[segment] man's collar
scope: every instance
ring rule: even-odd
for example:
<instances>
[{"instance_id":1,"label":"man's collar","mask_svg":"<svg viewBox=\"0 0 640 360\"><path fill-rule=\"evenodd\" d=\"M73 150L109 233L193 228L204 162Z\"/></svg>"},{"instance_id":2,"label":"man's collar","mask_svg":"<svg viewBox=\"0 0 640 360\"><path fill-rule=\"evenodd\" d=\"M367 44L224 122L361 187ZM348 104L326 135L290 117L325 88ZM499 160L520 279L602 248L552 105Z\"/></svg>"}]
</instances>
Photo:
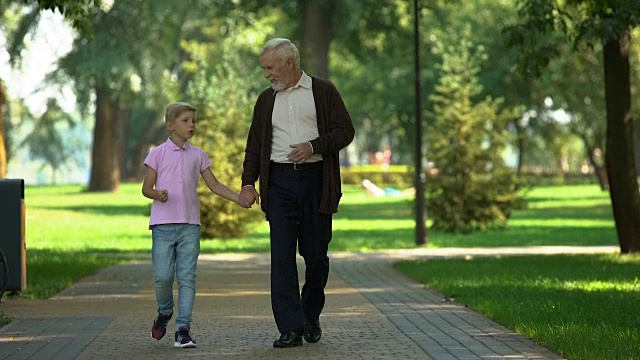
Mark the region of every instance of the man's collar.
<instances>
[{"instance_id":1,"label":"man's collar","mask_svg":"<svg viewBox=\"0 0 640 360\"><path fill-rule=\"evenodd\" d=\"M280 91L283 91L290 91L295 88L302 87L310 90L312 87L312 80L310 76L308 75L303 71L302 72L301 77L295 85L286 89ZM273 92L274 96L279 91L275 90Z\"/></svg>"},{"instance_id":2,"label":"man's collar","mask_svg":"<svg viewBox=\"0 0 640 360\"><path fill-rule=\"evenodd\" d=\"M301 77L298 82L294 87L298 87L299 86L303 87L307 89L311 89L312 83L311 77L308 75L303 71Z\"/></svg>"}]
</instances>

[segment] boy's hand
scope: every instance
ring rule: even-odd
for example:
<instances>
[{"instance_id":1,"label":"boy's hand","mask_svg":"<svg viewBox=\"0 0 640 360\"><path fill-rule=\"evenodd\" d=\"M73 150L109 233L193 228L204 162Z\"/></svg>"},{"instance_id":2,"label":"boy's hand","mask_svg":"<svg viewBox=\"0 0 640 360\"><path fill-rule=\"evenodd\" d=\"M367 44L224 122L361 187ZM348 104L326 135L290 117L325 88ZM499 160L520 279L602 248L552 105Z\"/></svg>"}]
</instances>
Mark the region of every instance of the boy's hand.
<instances>
[{"instance_id":1,"label":"boy's hand","mask_svg":"<svg viewBox=\"0 0 640 360\"><path fill-rule=\"evenodd\" d=\"M254 203L259 204L259 195L253 186L244 186L241 190L238 201L239 205L246 208L250 208Z\"/></svg>"},{"instance_id":2,"label":"boy's hand","mask_svg":"<svg viewBox=\"0 0 640 360\"><path fill-rule=\"evenodd\" d=\"M168 191L166 190L159 190L161 191L157 191L157 195L156 199L163 203L165 203L168 199Z\"/></svg>"}]
</instances>

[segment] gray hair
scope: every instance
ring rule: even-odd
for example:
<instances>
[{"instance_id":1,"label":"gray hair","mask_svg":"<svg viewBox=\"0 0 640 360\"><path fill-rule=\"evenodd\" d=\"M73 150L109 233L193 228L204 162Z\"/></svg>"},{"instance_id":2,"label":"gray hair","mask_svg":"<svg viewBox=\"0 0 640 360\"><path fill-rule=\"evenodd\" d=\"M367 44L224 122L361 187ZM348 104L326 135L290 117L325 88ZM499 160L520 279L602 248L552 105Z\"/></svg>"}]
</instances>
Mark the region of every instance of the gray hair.
<instances>
[{"instance_id":1,"label":"gray hair","mask_svg":"<svg viewBox=\"0 0 640 360\"><path fill-rule=\"evenodd\" d=\"M266 42L261 50L260 49L259 55L262 56L267 50L274 49L280 59L284 62L289 58L293 59L296 69L300 69L300 56L299 52L297 48L289 39L283 38L275 38Z\"/></svg>"}]
</instances>

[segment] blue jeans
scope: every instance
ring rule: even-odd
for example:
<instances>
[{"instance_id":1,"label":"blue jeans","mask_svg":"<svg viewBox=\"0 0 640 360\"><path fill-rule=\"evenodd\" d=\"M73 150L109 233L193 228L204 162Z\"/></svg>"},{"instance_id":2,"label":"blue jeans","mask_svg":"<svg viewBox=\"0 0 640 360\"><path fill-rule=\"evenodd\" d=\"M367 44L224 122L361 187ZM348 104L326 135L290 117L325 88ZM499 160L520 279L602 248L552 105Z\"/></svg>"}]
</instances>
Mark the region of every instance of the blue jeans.
<instances>
[{"instance_id":1,"label":"blue jeans","mask_svg":"<svg viewBox=\"0 0 640 360\"><path fill-rule=\"evenodd\" d=\"M176 331L183 326L190 327L196 288L196 273L197 261L200 249L200 226L191 224L164 224L152 226L152 258L157 308L158 313L165 314L172 314L174 305L173 296L174 273L177 279L178 287L178 315L176 319Z\"/></svg>"}]
</instances>

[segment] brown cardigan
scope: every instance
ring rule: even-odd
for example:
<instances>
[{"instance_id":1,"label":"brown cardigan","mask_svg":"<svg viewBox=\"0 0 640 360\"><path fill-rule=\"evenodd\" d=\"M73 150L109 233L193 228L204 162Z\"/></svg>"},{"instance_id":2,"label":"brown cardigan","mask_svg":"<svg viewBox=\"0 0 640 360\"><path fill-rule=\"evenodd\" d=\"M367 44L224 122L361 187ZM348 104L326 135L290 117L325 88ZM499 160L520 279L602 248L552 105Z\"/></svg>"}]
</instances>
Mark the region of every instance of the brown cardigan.
<instances>
[{"instance_id":1,"label":"brown cardigan","mask_svg":"<svg viewBox=\"0 0 640 360\"><path fill-rule=\"evenodd\" d=\"M352 142L355 133L351 118L341 97L335 86L330 81L312 77L312 87L317 117L319 137L310 141L313 147L314 153L323 154L323 186L319 211L326 214L336 213L342 195L338 152ZM259 187L261 195L261 208L266 213L268 201L269 166L272 141L272 114L277 92L270 88L265 90L260 94L254 107L252 122L248 136L243 165L242 186L253 185L259 177Z\"/></svg>"}]
</instances>

